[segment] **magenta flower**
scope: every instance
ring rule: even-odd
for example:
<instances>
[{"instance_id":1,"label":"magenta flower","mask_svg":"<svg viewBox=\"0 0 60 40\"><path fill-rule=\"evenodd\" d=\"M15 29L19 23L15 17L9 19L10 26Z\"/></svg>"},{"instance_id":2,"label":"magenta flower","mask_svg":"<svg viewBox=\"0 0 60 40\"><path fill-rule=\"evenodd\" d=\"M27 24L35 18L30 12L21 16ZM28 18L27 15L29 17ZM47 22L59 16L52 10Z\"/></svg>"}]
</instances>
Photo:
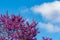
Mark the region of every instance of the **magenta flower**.
<instances>
[{"instance_id":1,"label":"magenta flower","mask_svg":"<svg viewBox=\"0 0 60 40\"><path fill-rule=\"evenodd\" d=\"M0 40L6 40L5 37L0 37Z\"/></svg>"},{"instance_id":2,"label":"magenta flower","mask_svg":"<svg viewBox=\"0 0 60 40\"><path fill-rule=\"evenodd\" d=\"M3 33L4 31L4 34L7 34L7 38L3 39L6 40L4 39L10 40L8 39L13 40L37 40L36 37L36 36L38 32L36 28L36 24L37 25L35 21L33 21L30 25L28 21L27 20L25 24L24 22L26 21L20 16L17 16L13 15L10 17L7 15L9 14L5 15L1 15L0 20L0 24L4 27L1 29L4 29ZM6 35L5 36L6 38Z\"/></svg>"},{"instance_id":3,"label":"magenta flower","mask_svg":"<svg viewBox=\"0 0 60 40\"><path fill-rule=\"evenodd\" d=\"M38 32L38 30L36 28L37 23L33 20L34 21L30 24L27 20L26 22L22 17L18 15L19 16L11 15L9 18L8 13L8 11L6 15L1 15L0 18L0 32L1 36L0 34L0 40L37 40L36 37L36 36ZM52 38L46 38L44 37L41 39L46 40L52 40Z\"/></svg>"}]
</instances>

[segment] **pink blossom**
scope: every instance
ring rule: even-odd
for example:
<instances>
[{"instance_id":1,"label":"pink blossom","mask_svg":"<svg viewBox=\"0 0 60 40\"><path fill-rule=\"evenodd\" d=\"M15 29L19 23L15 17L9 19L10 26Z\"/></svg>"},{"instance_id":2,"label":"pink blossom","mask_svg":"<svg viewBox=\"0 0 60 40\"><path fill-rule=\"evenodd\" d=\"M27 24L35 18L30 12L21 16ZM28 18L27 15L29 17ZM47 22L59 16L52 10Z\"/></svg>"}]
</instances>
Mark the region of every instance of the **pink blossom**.
<instances>
[{"instance_id":1,"label":"pink blossom","mask_svg":"<svg viewBox=\"0 0 60 40\"><path fill-rule=\"evenodd\" d=\"M9 36L13 38L10 39L13 39L18 40L16 39L21 40L36 40L36 36L38 32L36 28L36 24L37 25L35 21L33 21L30 25L28 21L25 22L27 23L24 23L25 21L22 17L18 15L19 16L11 15L11 17L8 16L8 14L6 15L1 15L0 20L2 22L0 22L3 26L4 27L2 28L7 30L5 32L9 34L7 34L9 39Z\"/></svg>"}]
</instances>

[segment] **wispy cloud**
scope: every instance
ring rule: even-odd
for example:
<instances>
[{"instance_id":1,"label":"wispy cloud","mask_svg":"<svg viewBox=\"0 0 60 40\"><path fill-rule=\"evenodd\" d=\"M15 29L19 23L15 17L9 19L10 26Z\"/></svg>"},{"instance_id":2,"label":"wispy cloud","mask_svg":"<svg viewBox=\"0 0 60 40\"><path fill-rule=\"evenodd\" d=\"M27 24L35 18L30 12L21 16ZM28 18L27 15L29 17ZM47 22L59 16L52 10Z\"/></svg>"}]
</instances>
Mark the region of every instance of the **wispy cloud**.
<instances>
[{"instance_id":1,"label":"wispy cloud","mask_svg":"<svg viewBox=\"0 0 60 40\"><path fill-rule=\"evenodd\" d=\"M46 31L52 33L59 32L60 32L60 27L54 25L50 23L45 24L47 23L41 23L40 21L39 25L41 29L42 28L46 30L48 30Z\"/></svg>"},{"instance_id":2,"label":"wispy cloud","mask_svg":"<svg viewBox=\"0 0 60 40\"><path fill-rule=\"evenodd\" d=\"M47 24L43 23L40 22L40 26L42 26L43 28L47 29L47 31L49 31L49 32L59 32L60 31L60 26L57 26L57 25L55 26L55 25L53 25L54 23L60 23L60 1L48 2L48 3L44 3L40 5L37 5L31 8L31 9L34 13L40 13L43 16L43 18L45 18L45 20L48 20L49 21ZM45 27L44 27L45 26Z\"/></svg>"}]
</instances>

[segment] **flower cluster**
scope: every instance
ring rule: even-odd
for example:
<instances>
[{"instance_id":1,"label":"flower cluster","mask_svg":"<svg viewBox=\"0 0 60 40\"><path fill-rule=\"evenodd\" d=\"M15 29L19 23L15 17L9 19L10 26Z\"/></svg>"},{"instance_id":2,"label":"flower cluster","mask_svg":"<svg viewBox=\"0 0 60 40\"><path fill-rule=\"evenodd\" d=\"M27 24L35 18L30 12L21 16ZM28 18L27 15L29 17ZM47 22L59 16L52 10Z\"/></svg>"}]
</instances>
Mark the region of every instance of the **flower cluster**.
<instances>
[{"instance_id":1,"label":"flower cluster","mask_svg":"<svg viewBox=\"0 0 60 40\"><path fill-rule=\"evenodd\" d=\"M6 15L1 15L0 18L0 40L37 40L36 37L37 33L39 32L36 28L37 23L33 20L33 22L31 24L20 16L20 15L17 16L13 14L14 15L8 16L8 11ZM53 39L49 38L42 37L43 40L51 40Z\"/></svg>"},{"instance_id":2,"label":"flower cluster","mask_svg":"<svg viewBox=\"0 0 60 40\"><path fill-rule=\"evenodd\" d=\"M4 37L0 39L5 40L37 40L36 37L36 36L38 32L36 28L37 23L33 20L33 21L30 25L28 21L25 22L25 21L22 17L18 15L19 16L11 15L11 17L8 16L8 14L5 15L1 15L0 18L0 22L1 26L0 26L2 29L1 28L1 33L3 36L0 36L0 37ZM3 33L4 34L2 34L2 33Z\"/></svg>"}]
</instances>

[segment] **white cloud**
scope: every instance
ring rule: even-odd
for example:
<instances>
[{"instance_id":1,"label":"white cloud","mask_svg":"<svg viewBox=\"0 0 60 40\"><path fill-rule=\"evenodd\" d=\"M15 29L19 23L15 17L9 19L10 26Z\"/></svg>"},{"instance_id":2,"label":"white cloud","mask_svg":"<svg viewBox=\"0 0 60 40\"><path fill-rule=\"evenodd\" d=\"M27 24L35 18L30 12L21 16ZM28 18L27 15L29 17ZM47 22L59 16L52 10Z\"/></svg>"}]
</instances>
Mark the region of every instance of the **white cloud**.
<instances>
[{"instance_id":1,"label":"white cloud","mask_svg":"<svg viewBox=\"0 0 60 40\"><path fill-rule=\"evenodd\" d=\"M44 24L46 23L42 23L40 22L39 24L40 28L43 28L47 30L47 32L52 32L50 33L56 32L60 32L60 27L54 26L54 25L50 23Z\"/></svg>"},{"instance_id":2,"label":"white cloud","mask_svg":"<svg viewBox=\"0 0 60 40\"><path fill-rule=\"evenodd\" d=\"M39 22L41 23L39 23L40 27L44 28L49 32L60 32L60 26L54 25L52 24L55 23L60 23L60 1L53 1L55 2L51 2L40 4L42 5L37 5L31 8L31 10L35 13L39 13L43 16L42 17L49 21L47 24L43 23Z\"/></svg>"},{"instance_id":3,"label":"white cloud","mask_svg":"<svg viewBox=\"0 0 60 40\"><path fill-rule=\"evenodd\" d=\"M31 8L31 10L35 13L40 13L45 19L50 20L54 20L52 19L57 20L58 17L60 17L60 1L56 1L54 2L45 3L41 5L38 5L37 7L37 5ZM60 19L60 18L58 19L59 21Z\"/></svg>"}]
</instances>

